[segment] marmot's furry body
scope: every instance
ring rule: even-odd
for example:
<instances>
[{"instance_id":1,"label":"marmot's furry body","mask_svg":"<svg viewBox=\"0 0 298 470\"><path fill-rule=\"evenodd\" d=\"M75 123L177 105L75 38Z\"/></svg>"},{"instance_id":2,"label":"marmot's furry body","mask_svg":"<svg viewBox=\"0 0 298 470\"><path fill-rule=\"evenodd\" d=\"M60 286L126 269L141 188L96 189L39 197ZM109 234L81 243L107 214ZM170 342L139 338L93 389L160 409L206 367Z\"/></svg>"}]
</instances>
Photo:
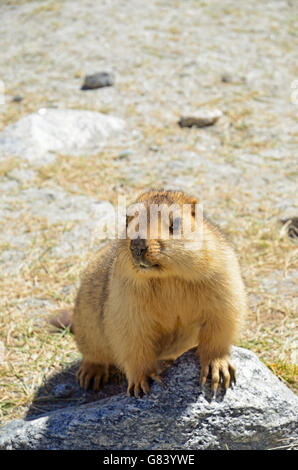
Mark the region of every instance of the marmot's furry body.
<instances>
[{"instance_id":1,"label":"marmot's furry body","mask_svg":"<svg viewBox=\"0 0 298 470\"><path fill-rule=\"evenodd\" d=\"M241 321L246 311L246 296L236 254L221 232L207 220L202 219L203 235L201 244L197 250L184 243L182 222L182 239L175 239L170 235L169 239L158 238L119 239L110 243L98 252L85 271L77 297L74 312L74 326L75 340L84 358L77 376L81 386L88 388L92 381L95 390L108 380L109 366L115 365L125 372L128 382L128 393L140 394L149 392L149 378L159 380L159 361L173 359L195 346L201 366L201 384L205 383L210 369L212 380L212 388L215 392L220 381L226 389L235 378L235 369L229 360L230 347L237 337ZM149 204L173 204L194 206L197 202L195 198L178 191L150 191L141 195L137 200L145 205L149 212Z\"/></svg>"}]
</instances>

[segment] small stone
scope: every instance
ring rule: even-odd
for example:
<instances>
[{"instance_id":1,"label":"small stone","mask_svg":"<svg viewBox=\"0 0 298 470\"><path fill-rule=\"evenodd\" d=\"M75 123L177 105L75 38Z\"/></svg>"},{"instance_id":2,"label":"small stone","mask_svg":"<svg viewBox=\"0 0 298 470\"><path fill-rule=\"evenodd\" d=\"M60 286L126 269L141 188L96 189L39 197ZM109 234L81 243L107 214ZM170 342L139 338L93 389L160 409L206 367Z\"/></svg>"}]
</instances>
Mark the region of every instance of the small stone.
<instances>
[{"instance_id":1,"label":"small stone","mask_svg":"<svg viewBox=\"0 0 298 470\"><path fill-rule=\"evenodd\" d=\"M233 75L232 75L228 73L224 73L221 78L221 81L225 83L231 83L235 80L234 79Z\"/></svg>"},{"instance_id":2,"label":"small stone","mask_svg":"<svg viewBox=\"0 0 298 470\"><path fill-rule=\"evenodd\" d=\"M81 90L87 90L100 88L104 87L113 86L115 81L113 74L106 72L100 72L91 75L87 75L84 80L83 87L82 85Z\"/></svg>"},{"instance_id":3,"label":"small stone","mask_svg":"<svg viewBox=\"0 0 298 470\"><path fill-rule=\"evenodd\" d=\"M120 159L124 159L132 155L132 150L128 149L126 149L124 150L119 153L117 158Z\"/></svg>"},{"instance_id":4,"label":"small stone","mask_svg":"<svg viewBox=\"0 0 298 470\"><path fill-rule=\"evenodd\" d=\"M20 95L18 95L12 98L12 102L14 102L18 103L22 101L23 101L24 97Z\"/></svg>"},{"instance_id":5,"label":"small stone","mask_svg":"<svg viewBox=\"0 0 298 470\"><path fill-rule=\"evenodd\" d=\"M223 73L221 77L221 81L224 83L231 83L238 84L245 83L245 81L246 81L244 77L238 76L228 72L227 73Z\"/></svg>"},{"instance_id":6,"label":"small stone","mask_svg":"<svg viewBox=\"0 0 298 470\"><path fill-rule=\"evenodd\" d=\"M218 119L222 116L222 112L217 109L209 110L205 110L203 109L196 112L186 116L181 117L178 123L181 127L199 127L199 128L203 127L210 126L216 123Z\"/></svg>"}]
</instances>

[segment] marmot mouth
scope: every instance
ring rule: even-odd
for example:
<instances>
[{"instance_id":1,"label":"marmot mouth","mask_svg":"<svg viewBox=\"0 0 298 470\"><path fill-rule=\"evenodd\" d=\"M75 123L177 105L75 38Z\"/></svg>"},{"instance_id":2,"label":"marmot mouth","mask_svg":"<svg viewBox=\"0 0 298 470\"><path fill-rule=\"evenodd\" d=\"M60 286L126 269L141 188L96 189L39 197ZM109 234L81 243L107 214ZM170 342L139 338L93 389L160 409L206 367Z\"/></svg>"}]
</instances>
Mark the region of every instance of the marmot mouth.
<instances>
[{"instance_id":1,"label":"marmot mouth","mask_svg":"<svg viewBox=\"0 0 298 470\"><path fill-rule=\"evenodd\" d=\"M141 269L146 269L159 268L159 265L157 264L149 264L139 263L138 267Z\"/></svg>"}]
</instances>

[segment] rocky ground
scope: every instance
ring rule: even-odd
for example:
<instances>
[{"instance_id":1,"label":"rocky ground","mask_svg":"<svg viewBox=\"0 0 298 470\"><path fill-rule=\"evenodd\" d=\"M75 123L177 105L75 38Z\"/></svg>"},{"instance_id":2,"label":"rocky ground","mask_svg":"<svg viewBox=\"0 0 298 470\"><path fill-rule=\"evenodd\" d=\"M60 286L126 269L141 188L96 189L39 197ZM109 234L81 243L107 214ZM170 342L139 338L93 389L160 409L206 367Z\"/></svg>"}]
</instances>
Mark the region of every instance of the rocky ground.
<instances>
[{"instance_id":1,"label":"rocky ground","mask_svg":"<svg viewBox=\"0 0 298 470\"><path fill-rule=\"evenodd\" d=\"M0 331L1 375L0 402L3 421L24 415L35 393L52 374L62 370L79 357L70 334L50 335L42 323L43 316L60 306L72 304L81 272L90 254L98 245L95 234L99 203L106 201L116 203L118 195L125 195L130 202L139 191L149 187L181 188L198 196L207 214L225 230L238 251L250 299L251 312L247 319L242 338L242 345L255 351L274 371L294 389L297 340L297 243L289 238L278 219L297 215L297 101L294 86L298 77L297 58L297 4L293 1L236 2L163 0L121 2L81 0L33 1L12 0L1 3L0 60L1 79L5 89L5 103L0 105L0 127L3 131L23 117L42 108L80 109L99 112L122 119L125 123L124 129L112 135L96 149L69 154L58 150L49 158L29 159L26 151L16 155L0 152L1 231L0 236L0 286L1 294ZM178 124L180 117L202 108L219 109L223 114L214 125L202 128L181 128ZM100 71L112 72L116 80L112 87L81 91L85 75Z\"/></svg>"}]
</instances>

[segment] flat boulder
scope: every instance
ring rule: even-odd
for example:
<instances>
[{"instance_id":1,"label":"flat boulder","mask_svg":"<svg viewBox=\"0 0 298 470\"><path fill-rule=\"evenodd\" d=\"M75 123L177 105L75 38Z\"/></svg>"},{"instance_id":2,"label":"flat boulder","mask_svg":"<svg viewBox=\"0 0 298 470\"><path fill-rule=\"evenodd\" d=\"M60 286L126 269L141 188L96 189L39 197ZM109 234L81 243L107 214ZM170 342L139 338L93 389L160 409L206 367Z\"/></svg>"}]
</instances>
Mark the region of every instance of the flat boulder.
<instances>
[{"instance_id":1,"label":"flat boulder","mask_svg":"<svg viewBox=\"0 0 298 470\"><path fill-rule=\"evenodd\" d=\"M91 155L101 150L108 137L114 134L120 133L124 128L125 124L122 119L97 112L81 110L69 109L43 108L36 112L25 116L13 124L6 127L0 134L0 159L9 156L19 157L38 165L46 164L54 160L56 154L67 155Z\"/></svg>"},{"instance_id":2,"label":"flat boulder","mask_svg":"<svg viewBox=\"0 0 298 470\"><path fill-rule=\"evenodd\" d=\"M28 420L13 421L0 428L0 449L58 449L153 450L157 450L254 449L294 448L297 441L297 413L298 397L283 383L251 352L245 349L234 347L232 351L232 360L237 368L237 384L225 394L221 391L215 399L211 395L209 382L203 394L199 386L200 367L194 352L190 351L181 356L163 375L163 386L154 382L150 395L140 398L128 397L124 392L90 403L68 407Z\"/></svg>"}]
</instances>

